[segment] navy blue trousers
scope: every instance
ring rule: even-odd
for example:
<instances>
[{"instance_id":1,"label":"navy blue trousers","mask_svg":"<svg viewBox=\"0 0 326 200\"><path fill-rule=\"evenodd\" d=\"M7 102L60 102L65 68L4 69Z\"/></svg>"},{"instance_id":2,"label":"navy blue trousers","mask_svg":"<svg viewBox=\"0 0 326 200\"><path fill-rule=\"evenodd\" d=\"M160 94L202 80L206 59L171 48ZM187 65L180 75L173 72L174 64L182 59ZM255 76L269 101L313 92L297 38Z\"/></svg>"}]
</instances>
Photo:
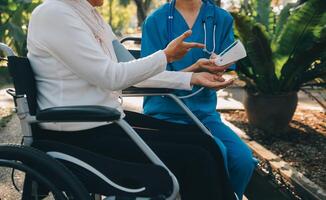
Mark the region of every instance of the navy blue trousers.
<instances>
[{"instance_id":1,"label":"navy blue trousers","mask_svg":"<svg viewBox=\"0 0 326 200\"><path fill-rule=\"evenodd\" d=\"M234 200L234 193L225 168L223 160L223 156L214 139L201 131L198 127L191 125L179 124L167 122L137 113L127 112L125 119L137 132L178 178L180 185L182 199L189 200L197 200L201 199L210 200ZM67 132L60 132L45 130L39 130L39 132L34 138L38 140L49 140L77 146L90 151L115 159L131 162L150 162L135 144L130 139L118 125L114 124L111 124L81 131Z\"/></svg>"},{"instance_id":2,"label":"navy blue trousers","mask_svg":"<svg viewBox=\"0 0 326 200\"><path fill-rule=\"evenodd\" d=\"M239 198L242 199L246 187L250 180L254 169L256 165L256 160L253 156L251 151L247 145L241 140L237 134L232 131L229 127L219 120L204 123L206 127L210 130L214 137L216 141L220 147L224 157L229 174L230 181L232 185L234 190Z\"/></svg>"},{"instance_id":3,"label":"navy blue trousers","mask_svg":"<svg viewBox=\"0 0 326 200\"><path fill-rule=\"evenodd\" d=\"M240 200L241 200L245 190L251 178L254 169L257 163L257 161L253 156L251 151L247 145L241 140L237 134L232 131L229 127L222 122L219 113L215 112L215 113L201 115L194 113L204 125L209 129L220 149L223 155L225 167L228 172L230 182L235 192ZM159 114L154 116L155 117L161 120L165 120L173 123L177 123L190 126L194 125L192 120L186 115L173 115Z\"/></svg>"}]
</instances>

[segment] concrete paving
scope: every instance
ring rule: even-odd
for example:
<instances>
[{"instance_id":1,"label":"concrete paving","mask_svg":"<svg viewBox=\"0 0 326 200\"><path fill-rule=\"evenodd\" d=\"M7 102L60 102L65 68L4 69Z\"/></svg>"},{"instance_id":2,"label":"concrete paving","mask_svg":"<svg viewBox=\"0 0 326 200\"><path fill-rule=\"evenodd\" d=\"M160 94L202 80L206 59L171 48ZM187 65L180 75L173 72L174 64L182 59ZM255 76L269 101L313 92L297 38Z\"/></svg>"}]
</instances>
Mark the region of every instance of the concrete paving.
<instances>
[{"instance_id":1,"label":"concrete paving","mask_svg":"<svg viewBox=\"0 0 326 200\"><path fill-rule=\"evenodd\" d=\"M245 93L245 89L238 87L231 87L218 91L218 104L216 108L219 110L244 110L243 101ZM298 94L299 99L298 106L299 109L325 111L318 103L306 94L304 92L300 91ZM143 99L142 97L124 97L123 105L126 110L128 110L140 112L142 111L142 107ZM326 101L325 104L326 106Z\"/></svg>"},{"instance_id":2,"label":"concrete paving","mask_svg":"<svg viewBox=\"0 0 326 200\"><path fill-rule=\"evenodd\" d=\"M245 92L243 88L239 87L231 87L218 91L218 101L217 110L243 110L244 108L242 103L244 98ZM298 108L303 109L310 110L314 110L325 111L317 102L306 94L301 91L298 93L299 99ZM143 99L142 97L124 97L123 105L126 110L130 110L140 112L142 111L142 107ZM0 92L0 108L9 108L7 107L13 108L14 106L12 98L6 92L3 88ZM320 92L314 92L318 96ZM322 102L324 100L320 98ZM323 103L326 104L326 102Z\"/></svg>"},{"instance_id":3,"label":"concrete paving","mask_svg":"<svg viewBox=\"0 0 326 200\"><path fill-rule=\"evenodd\" d=\"M12 97L6 93L6 89L1 89L0 92L0 108L14 108L14 105Z\"/></svg>"},{"instance_id":4,"label":"concrete paving","mask_svg":"<svg viewBox=\"0 0 326 200\"><path fill-rule=\"evenodd\" d=\"M227 110L230 109L232 110L237 109L244 110L243 103L242 103L244 99L245 94L245 90L243 88L239 87L229 87L231 88L224 89L218 92L218 102L217 109L223 110ZM311 110L318 110L323 111L323 108L313 99L303 92L301 90L298 94L299 101L298 104L298 108L302 109ZM314 93L317 97L321 99L321 97L319 97L320 94L313 91L309 91ZM326 102L323 103L326 105Z\"/></svg>"}]
</instances>

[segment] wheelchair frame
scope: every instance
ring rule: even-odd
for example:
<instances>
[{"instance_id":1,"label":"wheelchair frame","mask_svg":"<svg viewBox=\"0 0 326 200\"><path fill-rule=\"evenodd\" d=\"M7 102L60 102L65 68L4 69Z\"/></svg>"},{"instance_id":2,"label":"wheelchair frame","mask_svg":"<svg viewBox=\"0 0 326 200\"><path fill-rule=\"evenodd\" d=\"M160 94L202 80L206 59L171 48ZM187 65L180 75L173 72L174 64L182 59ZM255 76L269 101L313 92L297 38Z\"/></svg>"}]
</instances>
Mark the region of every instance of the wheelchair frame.
<instances>
[{"instance_id":1,"label":"wheelchair frame","mask_svg":"<svg viewBox=\"0 0 326 200\"><path fill-rule=\"evenodd\" d=\"M16 105L16 111L19 118L23 135L23 145L29 146L32 144L33 140L31 125L35 123L54 122L79 122L74 120L70 121L55 120L37 120L37 117L30 114L26 95L16 95L14 91L6 91L14 98ZM168 172L172 180L173 186L173 190L171 194L167 199L168 200L176 199L179 192L179 184L175 176L160 159L142 139L132 127L123 119L118 119L120 120L108 121L118 124L136 144L149 159L154 164L165 168ZM151 88L138 88L132 87L122 91L122 97L131 97L154 96L164 96L172 99L190 118L204 133L212 137L213 137L211 133L179 98L175 94L167 92L166 90ZM77 158L65 155L58 152L49 152L48 155L54 158L72 162L92 172L113 187L114 187L125 192L132 192L143 191L144 188L134 189L129 189L114 183L113 181L105 180L106 177L94 168L90 168ZM9 47L6 44L0 43L0 50L6 53L7 57L16 56L14 51ZM125 37L119 42L132 41L141 42L141 38L137 37ZM95 199L100 199L99 196L95 196Z\"/></svg>"},{"instance_id":2,"label":"wheelchair frame","mask_svg":"<svg viewBox=\"0 0 326 200\"><path fill-rule=\"evenodd\" d=\"M23 136L23 141L22 145L31 146L33 139L31 125L35 123L54 122L79 122L75 120L70 121L64 120L48 120L37 120L36 117L30 114L26 95L16 95L14 91L7 91L14 99L16 106L17 117L18 116L20 120L21 128ZM171 194L166 200L172 200L176 199L179 192L179 184L175 176L168 168L152 150L126 121L122 119L112 121L106 121L118 124L128 135L130 137L153 164L160 166L166 169L170 176L172 180L173 186L173 190ZM146 188L132 189L121 186L117 184L105 177L102 173L98 171L94 168L89 168L89 166L79 159L71 156L64 155L58 152L49 152L48 155L54 158L71 162L80 166L90 171L96 175L110 185L115 188L125 192L130 192L134 193L143 191ZM14 51L8 46L6 44L0 43L0 51L4 51L7 57L16 56Z\"/></svg>"},{"instance_id":3,"label":"wheelchair frame","mask_svg":"<svg viewBox=\"0 0 326 200\"><path fill-rule=\"evenodd\" d=\"M203 124L192 112L176 95L163 89L153 88L142 88L132 87L126 89L122 91L122 96L125 97L132 97L153 96L162 96L167 97L173 100L188 116L202 131L212 137L213 137L211 133ZM124 42L131 41L141 43L141 38L139 37L132 36L128 36L121 39L120 42L122 45ZM129 50L132 54L137 52L139 50Z\"/></svg>"}]
</instances>

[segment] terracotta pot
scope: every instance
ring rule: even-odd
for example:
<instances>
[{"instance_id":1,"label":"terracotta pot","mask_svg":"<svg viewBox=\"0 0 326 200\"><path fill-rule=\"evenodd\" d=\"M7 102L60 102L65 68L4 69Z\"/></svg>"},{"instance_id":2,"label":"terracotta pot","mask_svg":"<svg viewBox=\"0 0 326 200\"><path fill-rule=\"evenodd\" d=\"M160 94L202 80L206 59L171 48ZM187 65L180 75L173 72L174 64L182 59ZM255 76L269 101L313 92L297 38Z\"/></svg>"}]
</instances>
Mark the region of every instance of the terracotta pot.
<instances>
[{"instance_id":1,"label":"terracotta pot","mask_svg":"<svg viewBox=\"0 0 326 200\"><path fill-rule=\"evenodd\" d=\"M288 125L292 118L296 109L298 101L298 97L297 92L293 92L285 94L279 95L252 94L246 90L244 98L244 105L247 115L250 124L254 126L262 129L268 132L277 134L277 132L281 132L285 130L288 126Z\"/></svg>"}]
</instances>

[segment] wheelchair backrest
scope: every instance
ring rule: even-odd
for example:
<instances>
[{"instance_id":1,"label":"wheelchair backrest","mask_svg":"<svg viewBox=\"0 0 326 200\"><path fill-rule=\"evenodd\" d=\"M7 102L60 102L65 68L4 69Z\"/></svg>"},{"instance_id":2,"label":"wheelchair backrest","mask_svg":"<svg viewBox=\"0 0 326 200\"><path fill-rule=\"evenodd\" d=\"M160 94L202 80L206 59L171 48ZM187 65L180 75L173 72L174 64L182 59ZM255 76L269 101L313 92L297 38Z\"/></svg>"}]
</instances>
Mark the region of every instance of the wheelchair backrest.
<instances>
[{"instance_id":1,"label":"wheelchair backrest","mask_svg":"<svg viewBox=\"0 0 326 200\"><path fill-rule=\"evenodd\" d=\"M17 96L22 95L26 95L28 103L29 109L31 115L35 115L38 107L37 104L37 91L35 77L34 73L32 69L29 61L27 57L8 56L8 66L10 74L13 80L14 85L16 94ZM136 58L140 58L140 50L129 50L132 55ZM135 40L139 42L141 41L140 38L135 39L133 38L130 40ZM131 38L127 38L128 41Z\"/></svg>"},{"instance_id":2,"label":"wheelchair backrest","mask_svg":"<svg viewBox=\"0 0 326 200\"><path fill-rule=\"evenodd\" d=\"M29 109L31 115L35 115L38 107L37 104L37 90L36 86L35 75L33 71L29 61L28 58L24 57L12 56L8 56L8 66L10 74L13 80L14 85L16 94L17 96L22 95L26 95L28 103ZM121 43L129 40L134 41L141 43L141 39L137 37L128 37L123 41L122 39ZM136 59L140 57L140 50L129 50L129 51Z\"/></svg>"},{"instance_id":3,"label":"wheelchair backrest","mask_svg":"<svg viewBox=\"0 0 326 200\"><path fill-rule=\"evenodd\" d=\"M36 85L35 76L30 64L29 60L25 57L9 56L8 59L8 66L10 74L13 79L13 81L15 89L16 96L22 95L26 95L27 97L28 105L31 116L36 114L37 107L37 103L36 98L37 92Z\"/></svg>"},{"instance_id":4,"label":"wheelchair backrest","mask_svg":"<svg viewBox=\"0 0 326 200\"><path fill-rule=\"evenodd\" d=\"M141 57L140 52L140 50L129 50L129 52L133 55L135 59L137 59Z\"/></svg>"},{"instance_id":5,"label":"wheelchair backrest","mask_svg":"<svg viewBox=\"0 0 326 200\"><path fill-rule=\"evenodd\" d=\"M137 44L141 44L141 37L135 36L137 37L133 36L129 36L122 38L120 41L121 45L122 44L126 42L130 42L130 41L135 43ZM128 49L128 50L132 55L135 59L137 59L141 57L141 53L140 49Z\"/></svg>"}]
</instances>

